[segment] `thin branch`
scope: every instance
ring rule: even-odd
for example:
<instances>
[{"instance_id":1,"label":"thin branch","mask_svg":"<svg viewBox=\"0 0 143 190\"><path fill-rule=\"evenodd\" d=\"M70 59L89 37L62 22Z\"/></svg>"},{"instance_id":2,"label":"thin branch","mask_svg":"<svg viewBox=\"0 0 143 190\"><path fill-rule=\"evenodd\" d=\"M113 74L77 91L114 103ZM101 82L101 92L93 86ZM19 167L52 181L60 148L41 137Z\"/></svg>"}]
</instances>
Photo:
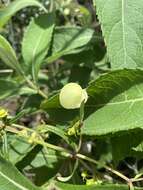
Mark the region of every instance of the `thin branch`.
<instances>
[{"instance_id":1,"label":"thin branch","mask_svg":"<svg viewBox=\"0 0 143 190\"><path fill-rule=\"evenodd\" d=\"M118 171L115 170L108 166L104 165L102 165L105 169L111 172L119 177L123 179L127 182L129 183L130 181L130 179ZM76 154L76 157L82 159L93 163L97 165L101 164L97 161L84 155L80 154Z\"/></svg>"}]
</instances>

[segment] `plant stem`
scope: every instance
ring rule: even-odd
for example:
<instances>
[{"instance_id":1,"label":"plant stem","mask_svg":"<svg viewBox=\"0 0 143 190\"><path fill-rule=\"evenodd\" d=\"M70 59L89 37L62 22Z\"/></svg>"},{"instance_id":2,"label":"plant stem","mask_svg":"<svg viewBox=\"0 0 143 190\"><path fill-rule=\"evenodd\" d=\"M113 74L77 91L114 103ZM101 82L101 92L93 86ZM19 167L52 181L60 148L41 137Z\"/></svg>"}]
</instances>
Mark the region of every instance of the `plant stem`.
<instances>
[{"instance_id":1,"label":"plant stem","mask_svg":"<svg viewBox=\"0 0 143 190\"><path fill-rule=\"evenodd\" d=\"M72 158L74 157L72 153L66 149L62 147L57 146L46 142L44 140L40 140L35 138L34 141L35 144L38 144L43 146L44 147L52 149L63 153L63 156ZM111 172L121 178L125 180L129 185L130 186L132 186L132 182L138 181L134 179L130 179L118 171L113 169L110 167L106 165L102 165L105 169ZM13 128L14 127L21 129L25 129L32 132L36 132L35 131L26 127L20 125L14 124L12 124L12 127L8 126L6 126L6 130L13 133L20 134L21 131L19 131ZM97 165L99 165L101 164L97 161L91 158L79 153L78 152L75 156L75 158L88 161L89 162L93 163ZM28 139L29 137L23 135L24 138ZM140 180L142 180L141 178Z\"/></svg>"},{"instance_id":2,"label":"plant stem","mask_svg":"<svg viewBox=\"0 0 143 190\"><path fill-rule=\"evenodd\" d=\"M13 128L12 127L13 127L20 129L27 129L25 130L32 132L36 132L34 130L24 126L17 124L13 124L11 125L13 126L11 127L10 126L6 126L6 130L8 127L9 131L11 128L13 129ZM17 131L18 133L21 132L15 129L13 130Z\"/></svg>"},{"instance_id":3,"label":"plant stem","mask_svg":"<svg viewBox=\"0 0 143 190\"><path fill-rule=\"evenodd\" d=\"M57 146L46 142L43 140L39 140L35 138L34 141L35 144L38 144L44 146L42 147L46 147L57 151L62 152L65 157L70 157L72 156L70 152L66 149L62 147ZM28 131L32 132L32 133L36 131L33 130L20 125L14 124L12 124L12 127L8 126L7 125L5 129L7 129L5 130L16 134L18 134L23 137L27 139L28 139L30 138L25 135L23 134L20 133L22 132L13 128L14 127L21 129L26 129Z\"/></svg>"},{"instance_id":4,"label":"plant stem","mask_svg":"<svg viewBox=\"0 0 143 190\"><path fill-rule=\"evenodd\" d=\"M43 97L45 99L49 98L48 97L45 93L38 88L33 82L26 77L21 67L20 68L20 72L22 76L25 80L29 86L30 87L36 91L37 91L37 93Z\"/></svg>"},{"instance_id":5,"label":"plant stem","mask_svg":"<svg viewBox=\"0 0 143 190\"><path fill-rule=\"evenodd\" d=\"M53 12L54 8L54 0L50 0L50 4L49 11L52 12Z\"/></svg>"},{"instance_id":6,"label":"plant stem","mask_svg":"<svg viewBox=\"0 0 143 190\"><path fill-rule=\"evenodd\" d=\"M85 106L84 100L81 104L80 109L80 123L82 124L84 117L84 104Z\"/></svg>"},{"instance_id":7,"label":"plant stem","mask_svg":"<svg viewBox=\"0 0 143 190\"><path fill-rule=\"evenodd\" d=\"M136 179L133 178L131 179L133 183L134 182L143 181L143 178L140 178Z\"/></svg>"},{"instance_id":8,"label":"plant stem","mask_svg":"<svg viewBox=\"0 0 143 190\"><path fill-rule=\"evenodd\" d=\"M4 132L4 133L2 137L3 145L3 153L6 159L8 160L9 159L8 148L7 135L5 131Z\"/></svg>"},{"instance_id":9,"label":"plant stem","mask_svg":"<svg viewBox=\"0 0 143 190\"><path fill-rule=\"evenodd\" d=\"M71 156L71 152L70 154L69 151L64 148L51 144L46 142L42 141L35 139L37 140L34 140L35 143L46 147L52 149L56 150L57 151L63 152L65 154L63 155L67 157Z\"/></svg>"},{"instance_id":10,"label":"plant stem","mask_svg":"<svg viewBox=\"0 0 143 190\"><path fill-rule=\"evenodd\" d=\"M30 87L37 91L37 93L43 97L43 98L47 99L48 97L44 92L37 88L37 86L31 81L26 77L24 75L24 78Z\"/></svg>"},{"instance_id":11,"label":"plant stem","mask_svg":"<svg viewBox=\"0 0 143 190\"><path fill-rule=\"evenodd\" d=\"M2 69L1 71L0 69L0 73L2 74L5 73L3 74L8 73L13 73L13 70L11 69Z\"/></svg>"},{"instance_id":12,"label":"plant stem","mask_svg":"<svg viewBox=\"0 0 143 190\"><path fill-rule=\"evenodd\" d=\"M117 171L113 169L108 166L104 165L102 165L104 168L118 176L123 179L127 182L128 182L131 180L128 178L124 175L118 171ZM82 159L93 163L97 165L101 164L97 161L84 155L80 154L76 154L76 157Z\"/></svg>"},{"instance_id":13,"label":"plant stem","mask_svg":"<svg viewBox=\"0 0 143 190\"><path fill-rule=\"evenodd\" d=\"M132 183L132 180L129 180L129 190L134 190L134 187Z\"/></svg>"}]
</instances>

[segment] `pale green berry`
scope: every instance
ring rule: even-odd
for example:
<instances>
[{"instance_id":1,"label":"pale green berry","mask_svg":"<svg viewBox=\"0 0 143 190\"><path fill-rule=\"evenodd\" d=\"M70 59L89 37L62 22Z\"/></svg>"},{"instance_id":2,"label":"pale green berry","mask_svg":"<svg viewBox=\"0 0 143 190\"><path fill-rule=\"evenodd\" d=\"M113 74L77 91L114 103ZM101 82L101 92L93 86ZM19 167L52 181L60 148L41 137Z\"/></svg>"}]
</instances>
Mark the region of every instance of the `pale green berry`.
<instances>
[{"instance_id":1,"label":"pale green berry","mask_svg":"<svg viewBox=\"0 0 143 190\"><path fill-rule=\"evenodd\" d=\"M82 89L81 86L76 83L69 83L67 84L61 89L59 97L60 103L65 109L75 109L80 107L82 102L85 101L86 103L88 96L86 90Z\"/></svg>"},{"instance_id":2,"label":"pale green berry","mask_svg":"<svg viewBox=\"0 0 143 190\"><path fill-rule=\"evenodd\" d=\"M64 10L64 14L67 15L71 14L70 13L70 9L66 8Z\"/></svg>"}]
</instances>

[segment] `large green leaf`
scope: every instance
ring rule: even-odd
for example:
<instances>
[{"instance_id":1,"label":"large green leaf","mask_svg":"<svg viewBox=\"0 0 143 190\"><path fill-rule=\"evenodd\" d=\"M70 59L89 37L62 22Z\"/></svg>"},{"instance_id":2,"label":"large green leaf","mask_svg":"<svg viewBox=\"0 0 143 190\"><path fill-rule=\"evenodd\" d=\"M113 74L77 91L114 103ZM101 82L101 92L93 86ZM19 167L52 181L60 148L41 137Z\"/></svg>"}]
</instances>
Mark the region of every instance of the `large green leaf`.
<instances>
[{"instance_id":1,"label":"large green leaf","mask_svg":"<svg viewBox=\"0 0 143 190\"><path fill-rule=\"evenodd\" d=\"M57 186L58 187L62 190L68 190L66 189L71 190L128 190L129 188L125 185L115 185L117 184L111 185L88 185L90 186L82 185L76 185L68 184L60 183L56 183L56 185L54 185L54 183L50 185L49 188L49 190L51 185L51 189L53 186L53 188ZM143 188L135 188L135 190L140 190Z\"/></svg>"},{"instance_id":2,"label":"large green leaf","mask_svg":"<svg viewBox=\"0 0 143 190\"><path fill-rule=\"evenodd\" d=\"M41 15L37 18L33 19L28 27L23 39L22 48L22 52L24 60L27 66L30 70L35 81L36 79L37 81L37 75L44 58L48 52L50 45L51 40L54 27L54 18L53 14L49 13L50 14L45 14Z\"/></svg>"},{"instance_id":3,"label":"large green leaf","mask_svg":"<svg viewBox=\"0 0 143 190\"><path fill-rule=\"evenodd\" d=\"M0 35L0 59L6 64L10 67L14 69L18 72L21 73L21 71L19 63L16 56L15 52L9 43L4 37Z\"/></svg>"},{"instance_id":4,"label":"large green leaf","mask_svg":"<svg viewBox=\"0 0 143 190\"><path fill-rule=\"evenodd\" d=\"M15 84L17 83L9 80L0 79L0 100L1 100L8 97L8 96L15 95L17 93L18 89L19 89L17 84Z\"/></svg>"},{"instance_id":5,"label":"large green leaf","mask_svg":"<svg viewBox=\"0 0 143 190\"><path fill-rule=\"evenodd\" d=\"M41 2L40 4L37 0L16 0L14 1L7 6L5 7L0 9L0 28L4 26L3 25L7 23L10 18L18 11L23 8L27 7L28 6L37 6L41 8L46 11L46 9L42 6Z\"/></svg>"},{"instance_id":6,"label":"large green leaf","mask_svg":"<svg viewBox=\"0 0 143 190\"><path fill-rule=\"evenodd\" d=\"M112 66L112 68L116 69L123 68L142 68L143 66L143 47L142 49L143 43L143 24L142 26L143 18L143 0L136 1L132 0L94 0L97 9L97 13L100 21L104 37L105 37L105 42L107 46L108 53Z\"/></svg>"},{"instance_id":7,"label":"large green leaf","mask_svg":"<svg viewBox=\"0 0 143 190\"><path fill-rule=\"evenodd\" d=\"M119 71L115 71L108 74L102 76L98 79L90 84L87 90L90 96L89 100L86 105L86 109L85 113L87 114L84 122L84 126L82 130L83 133L89 135L104 135L121 131L125 131L138 128L143 128L143 116L142 118L143 110L143 72L138 70L123 70Z\"/></svg>"},{"instance_id":8,"label":"large green leaf","mask_svg":"<svg viewBox=\"0 0 143 190\"><path fill-rule=\"evenodd\" d=\"M15 190L38 190L39 188L34 186L30 181L23 176L22 175L14 166L5 160L1 157L0 158L0 189L5 190L12 190L10 189Z\"/></svg>"},{"instance_id":9,"label":"large green leaf","mask_svg":"<svg viewBox=\"0 0 143 190\"><path fill-rule=\"evenodd\" d=\"M53 40L52 55L46 59L46 62L51 62L55 60L64 55L65 55L76 52L77 51L76 49L85 45L92 39L94 31L92 29L77 27L57 27L54 34Z\"/></svg>"}]
</instances>

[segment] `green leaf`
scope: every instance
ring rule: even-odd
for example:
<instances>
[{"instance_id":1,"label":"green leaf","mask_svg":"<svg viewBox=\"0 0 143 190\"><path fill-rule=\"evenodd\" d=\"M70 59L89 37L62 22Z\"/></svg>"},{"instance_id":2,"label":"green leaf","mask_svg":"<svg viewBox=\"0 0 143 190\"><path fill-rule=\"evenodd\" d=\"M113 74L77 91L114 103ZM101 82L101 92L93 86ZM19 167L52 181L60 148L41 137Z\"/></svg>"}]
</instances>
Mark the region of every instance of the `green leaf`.
<instances>
[{"instance_id":1,"label":"green leaf","mask_svg":"<svg viewBox=\"0 0 143 190\"><path fill-rule=\"evenodd\" d=\"M54 120L55 121L60 123L64 123L66 121L70 121L77 116L78 112L76 108L76 110L68 110L63 108L60 104L59 99L59 95L57 94L55 95L50 98L43 101L42 102L40 106L40 108L48 112L48 113L50 117L50 119Z\"/></svg>"},{"instance_id":2,"label":"green leaf","mask_svg":"<svg viewBox=\"0 0 143 190\"><path fill-rule=\"evenodd\" d=\"M82 129L82 133L89 135L103 135L112 134L121 131L127 131L132 129L143 128L143 116L142 118L143 110L143 72L139 70L122 70L118 71L111 72L102 76L90 84L87 90L90 97L86 105L86 111L85 109L86 118L84 122L84 126Z\"/></svg>"},{"instance_id":3,"label":"green leaf","mask_svg":"<svg viewBox=\"0 0 143 190\"><path fill-rule=\"evenodd\" d=\"M81 66L77 65L75 65L71 68L71 72L69 78L69 82L75 82L82 86L82 88L86 87L90 79L90 75L92 70L88 67Z\"/></svg>"},{"instance_id":4,"label":"green leaf","mask_svg":"<svg viewBox=\"0 0 143 190\"><path fill-rule=\"evenodd\" d=\"M124 185L116 185L118 184L110 185L88 185L90 186L82 185L76 185L61 183L57 183L55 182L54 184L54 182L49 185L49 190L50 190L50 188L58 187L62 190L68 190L66 189L71 190L106 190L104 189L109 190L127 190L129 189L128 186ZM143 188L135 188L135 190L140 190Z\"/></svg>"},{"instance_id":5,"label":"green leaf","mask_svg":"<svg viewBox=\"0 0 143 190\"><path fill-rule=\"evenodd\" d=\"M57 127L50 125L43 125L45 124L38 126L37 130L42 133L49 132L51 132L59 136L64 140L65 140L65 142L69 143L68 137L66 136L64 131L61 129Z\"/></svg>"},{"instance_id":6,"label":"green leaf","mask_svg":"<svg viewBox=\"0 0 143 190\"><path fill-rule=\"evenodd\" d=\"M9 157L9 161L13 163L14 164L15 164L20 161L32 150L34 146L30 144L20 137L19 137L16 135L13 135L9 136L9 141L10 141L9 146L8 150L9 149L8 153Z\"/></svg>"},{"instance_id":7,"label":"green leaf","mask_svg":"<svg viewBox=\"0 0 143 190\"><path fill-rule=\"evenodd\" d=\"M110 61L113 69L128 68L142 68L143 66L143 34L142 36L143 26L142 24L143 20L143 0L138 1L130 0L94 0L96 6L97 12L102 29L105 40Z\"/></svg>"},{"instance_id":8,"label":"green leaf","mask_svg":"<svg viewBox=\"0 0 143 190\"><path fill-rule=\"evenodd\" d=\"M39 185L43 185L45 183L51 178L53 178L53 176L55 176L61 167L62 163L66 162L65 161L65 157L64 157L60 154L58 154L55 150L44 148L39 147L35 147L21 162L21 163L17 165L19 166L21 165L28 174L33 173L35 174L33 178L34 182L39 186ZM24 165L25 167L22 166Z\"/></svg>"},{"instance_id":9,"label":"green leaf","mask_svg":"<svg viewBox=\"0 0 143 190\"><path fill-rule=\"evenodd\" d=\"M8 97L9 96L14 95L18 92L19 88L17 87L19 87L16 82L14 82L10 80L8 80L0 79L0 100L1 100Z\"/></svg>"},{"instance_id":10,"label":"green leaf","mask_svg":"<svg viewBox=\"0 0 143 190\"><path fill-rule=\"evenodd\" d=\"M29 113L29 114L34 112L37 111L37 108L38 110L41 103L42 99L43 101L42 97L37 94L32 94L34 95L29 95L31 96L27 97L27 99L24 103L22 109L23 110L25 110L25 112Z\"/></svg>"},{"instance_id":11,"label":"green leaf","mask_svg":"<svg viewBox=\"0 0 143 190\"><path fill-rule=\"evenodd\" d=\"M2 28L14 14L21 9L22 9L28 6L37 6L41 8L46 12L46 9L42 6L41 2L40 4L37 0L15 0L15 1L11 3L7 6L3 8L0 9L0 28Z\"/></svg>"},{"instance_id":12,"label":"green leaf","mask_svg":"<svg viewBox=\"0 0 143 190\"><path fill-rule=\"evenodd\" d=\"M131 148L136 152L141 152L142 154L143 150L143 142L140 143L140 144L135 147ZM142 155L143 157L143 154Z\"/></svg>"},{"instance_id":13,"label":"green leaf","mask_svg":"<svg viewBox=\"0 0 143 190\"><path fill-rule=\"evenodd\" d=\"M55 152L57 151L50 149L43 149L45 148L41 149L39 153L35 156L34 157L34 158L30 164L31 166L35 168L40 167L45 165L49 167L50 168L54 168L55 163L58 162L58 159L62 160L66 159L60 155L57 155L59 154ZM34 155L34 152L33 153Z\"/></svg>"},{"instance_id":14,"label":"green leaf","mask_svg":"<svg viewBox=\"0 0 143 190\"><path fill-rule=\"evenodd\" d=\"M77 27L57 27L54 34L53 40L52 55L45 60L47 62L51 62L55 60L64 55L65 55L76 52L76 49L80 47L84 46L89 43L93 36L94 32L92 29Z\"/></svg>"},{"instance_id":15,"label":"green leaf","mask_svg":"<svg viewBox=\"0 0 143 190\"><path fill-rule=\"evenodd\" d=\"M59 93L55 95L54 95L48 99L47 99L42 102L40 108L41 106L41 108L46 110L47 109L58 108L62 108L59 101Z\"/></svg>"},{"instance_id":16,"label":"green leaf","mask_svg":"<svg viewBox=\"0 0 143 190\"><path fill-rule=\"evenodd\" d=\"M19 94L22 95L30 95L28 96L32 95L37 94L37 90L31 88L27 86L23 86L19 91Z\"/></svg>"},{"instance_id":17,"label":"green leaf","mask_svg":"<svg viewBox=\"0 0 143 190\"><path fill-rule=\"evenodd\" d=\"M136 157L139 156L135 154L135 151L140 151L142 146L143 132L143 130L135 130L137 131L129 132L121 133L116 136L111 138L112 150L113 159L115 163L117 163L127 157L132 156ZM134 149L134 153L133 151Z\"/></svg>"},{"instance_id":18,"label":"green leaf","mask_svg":"<svg viewBox=\"0 0 143 190\"><path fill-rule=\"evenodd\" d=\"M73 54L69 54L62 57L65 60L70 63L76 64L79 65L81 63L85 63L86 66L91 68L92 66L93 68L94 63L97 62L102 61L102 60L105 55L105 48L101 47L99 43L97 45L97 43L95 40L92 45L88 46L88 48L84 50L79 52L77 50L77 52ZM98 67L98 62L97 65ZM90 56L90 60L89 58ZM74 79L74 76L73 77Z\"/></svg>"},{"instance_id":19,"label":"green leaf","mask_svg":"<svg viewBox=\"0 0 143 190\"><path fill-rule=\"evenodd\" d=\"M31 74L32 74L34 80L36 81L37 79L39 70L44 58L48 52L48 50L49 50L52 37L52 35L54 27L54 15L51 13L47 14L40 15L38 18L33 19L27 29L27 30L24 35L22 46L22 52L24 60L26 65L29 69Z\"/></svg>"},{"instance_id":20,"label":"green leaf","mask_svg":"<svg viewBox=\"0 0 143 190\"><path fill-rule=\"evenodd\" d=\"M0 35L0 59L7 65L15 70L19 73L21 73L21 69L15 53L13 49L9 43L4 37Z\"/></svg>"},{"instance_id":21,"label":"green leaf","mask_svg":"<svg viewBox=\"0 0 143 190\"><path fill-rule=\"evenodd\" d=\"M5 160L1 157L0 158L0 189L7 190L11 190L9 189L16 190L38 190L39 188L34 186L30 181L23 176L22 175L14 166Z\"/></svg>"}]
</instances>

